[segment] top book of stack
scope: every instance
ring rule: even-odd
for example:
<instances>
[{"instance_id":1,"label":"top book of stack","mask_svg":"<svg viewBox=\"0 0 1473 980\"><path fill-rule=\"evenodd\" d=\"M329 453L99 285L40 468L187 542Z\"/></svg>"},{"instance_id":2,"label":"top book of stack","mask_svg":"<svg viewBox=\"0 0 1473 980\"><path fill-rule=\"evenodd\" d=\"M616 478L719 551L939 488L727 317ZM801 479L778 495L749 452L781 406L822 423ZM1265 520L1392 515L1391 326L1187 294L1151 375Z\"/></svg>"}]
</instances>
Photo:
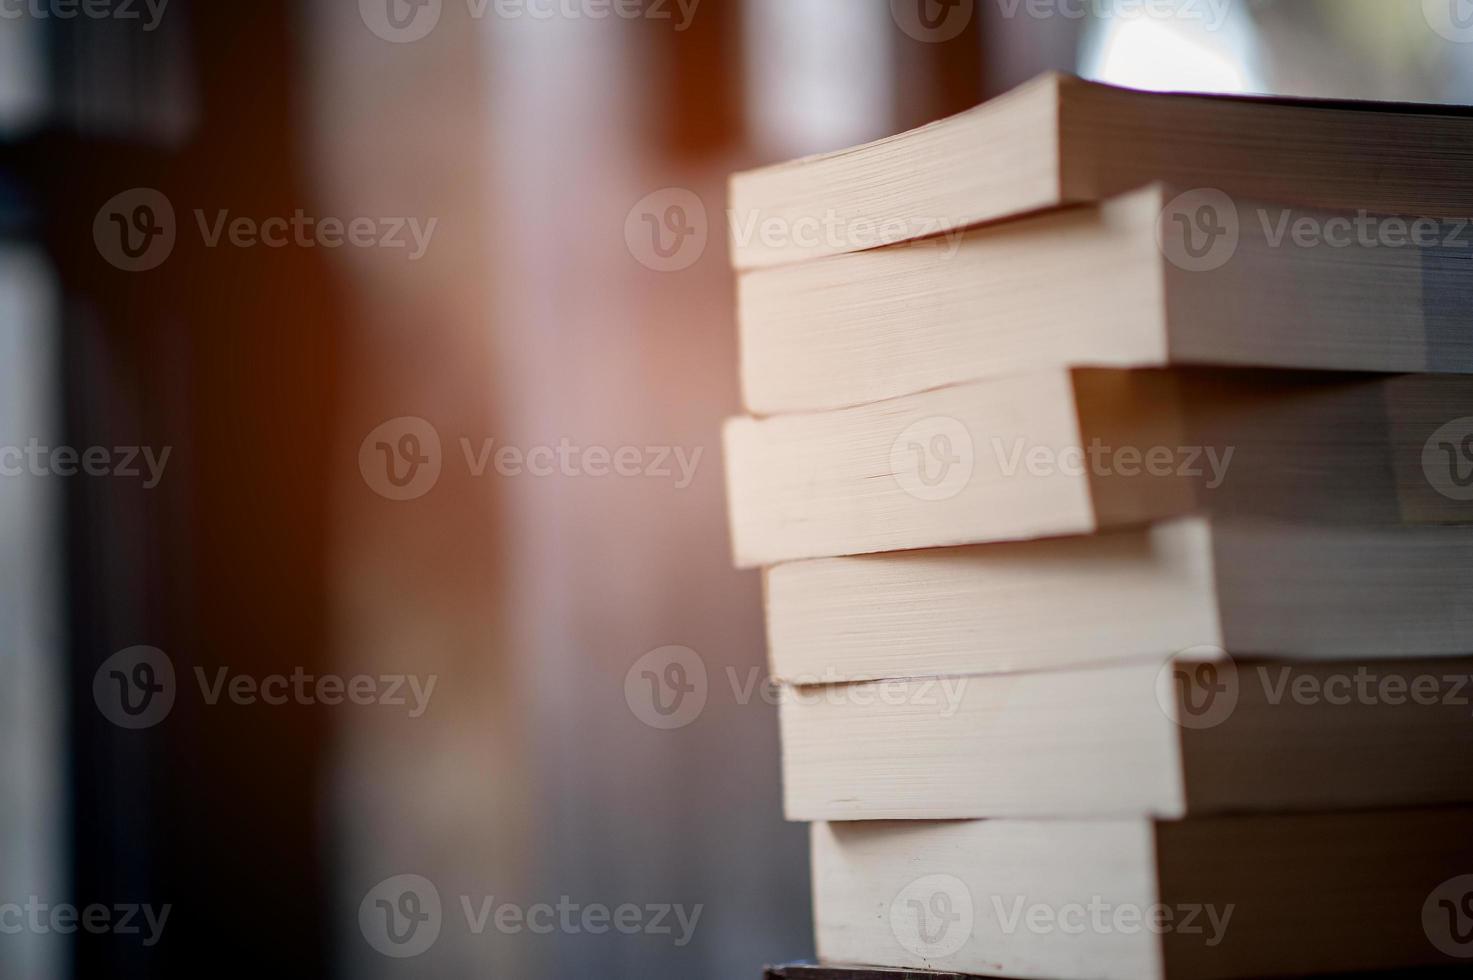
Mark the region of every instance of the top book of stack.
<instances>
[{"instance_id":1,"label":"top book of stack","mask_svg":"<svg viewBox=\"0 0 1473 980\"><path fill-rule=\"evenodd\" d=\"M735 175L731 180L729 226L739 285L744 400L754 415L817 411L862 404L993 375L1057 366L1229 365L1386 372L1473 372L1473 335L1466 317L1473 296L1473 112L1457 107L1144 93L1049 74L973 110L864 146Z\"/></svg>"}]
</instances>

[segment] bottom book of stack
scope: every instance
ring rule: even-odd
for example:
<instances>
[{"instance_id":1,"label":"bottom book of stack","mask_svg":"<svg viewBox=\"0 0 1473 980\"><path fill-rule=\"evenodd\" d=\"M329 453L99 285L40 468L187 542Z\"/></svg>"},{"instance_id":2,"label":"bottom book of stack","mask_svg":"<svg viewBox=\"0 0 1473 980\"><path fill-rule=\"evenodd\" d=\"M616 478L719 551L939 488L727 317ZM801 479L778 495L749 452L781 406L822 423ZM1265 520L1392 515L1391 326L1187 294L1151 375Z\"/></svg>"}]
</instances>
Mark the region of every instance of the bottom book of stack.
<instances>
[{"instance_id":1,"label":"bottom book of stack","mask_svg":"<svg viewBox=\"0 0 1473 980\"><path fill-rule=\"evenodd\" d=\"M1148 819L817 823L812 830L815 918L819 957L826 963L853 963L1019 978L1213 978L1275 976L1448 966L1473 955L1473 874L1452 874L1449 869L1473 871L1473 808L1440 808L1156 821Z\"/></svg>"}]
</instances>

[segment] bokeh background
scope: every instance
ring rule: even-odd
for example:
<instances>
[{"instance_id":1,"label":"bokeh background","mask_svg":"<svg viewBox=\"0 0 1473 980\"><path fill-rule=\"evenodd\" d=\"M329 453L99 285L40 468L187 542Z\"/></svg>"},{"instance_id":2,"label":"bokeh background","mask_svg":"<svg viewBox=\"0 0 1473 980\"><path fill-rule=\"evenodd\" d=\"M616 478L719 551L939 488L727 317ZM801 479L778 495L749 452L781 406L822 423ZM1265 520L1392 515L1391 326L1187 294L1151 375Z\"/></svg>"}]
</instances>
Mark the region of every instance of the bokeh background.
<instances>
[{"instance_id":1,"label":"bokeh background","mask_svg":"<svg viewBox=\"0 0 1473 980\"><path fill-rule=\"evenodd\" d=\"M776 717L764 674L759 577L729 568L718 425L739 409L723 186L730 171L880 137L973 105L1049 68L1147 88L1459 102L1473 96L1473 5L1460 0L532 0L316 0L230 4L204 0L0 0L0 447L168 448L162 480L25 470L0 480L0 903L170 906L161 939L0 923L0 976L17 978L214 976L756 978L762 964L810 954L805 830L780 819ZM195 679L227 675L408 675L437 684L423 714L384 704L208 702ZM300 212L314 219L435 222L426 248L211 245L195 212L255 223ZM701 908L691 932L474 929L464 913L495 903ZM431 883L443 906L437 940L414 959L381 955L358 913L380 882L408 873ZM173 708L147 728L115 724L93 688L108 659L141 645L162 651L176 672ZM160 193L172 209L175 242L156 268L132 272L105 241L111 213L136 216L135 188ZM704 701L667 718L642 694L647 653L674 646L686 673L653 675L703 687ZM593 455L541 471L494 463L496 450L630 450L624 476ZM440 471L405 489L384 480L379 442L404 466L433 457Z\"/></svg>"}]
</instances>

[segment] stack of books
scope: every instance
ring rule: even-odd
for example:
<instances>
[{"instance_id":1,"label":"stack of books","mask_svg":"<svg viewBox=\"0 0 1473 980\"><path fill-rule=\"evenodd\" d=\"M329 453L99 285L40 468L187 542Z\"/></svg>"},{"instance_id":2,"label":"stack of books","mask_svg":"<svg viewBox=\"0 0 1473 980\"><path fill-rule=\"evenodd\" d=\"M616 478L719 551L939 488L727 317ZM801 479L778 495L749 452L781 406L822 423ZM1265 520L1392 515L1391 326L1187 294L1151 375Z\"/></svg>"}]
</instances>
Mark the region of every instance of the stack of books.
<instances>
[{"instance_id":1,"label":"stack of books","mask_svg":"<svg viewBox=\"0 0 1473 980\"><path fill-rule=\"evenodd\" d=\"M1149 94L1050 75L974 110L874 144L734 176L730 193L746 411L725 429L731 532L738 566L763 568L771 674L786 690L780 708L787 817L811 823L816 946L822 964L1007 977L1251 977L1444 967L1473 959L1473 378L1473 116L1452 108Z\"/></svg>"}]
</instances>

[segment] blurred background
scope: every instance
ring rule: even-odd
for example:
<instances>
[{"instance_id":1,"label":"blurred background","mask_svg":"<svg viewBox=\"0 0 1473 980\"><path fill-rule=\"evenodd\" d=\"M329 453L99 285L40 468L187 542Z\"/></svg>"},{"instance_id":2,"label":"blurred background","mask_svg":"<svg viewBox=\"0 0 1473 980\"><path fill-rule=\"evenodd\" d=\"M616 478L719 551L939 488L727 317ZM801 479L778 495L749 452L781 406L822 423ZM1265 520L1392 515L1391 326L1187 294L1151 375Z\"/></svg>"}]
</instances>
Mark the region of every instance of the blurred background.
<instances>
[{"instance_id":1,"label":"blurred background","mask_svg":"<svg viewBox=\"0 0 1473 980\"><path fill-rule=\"evenodd\" d=\"M968 107L1050 68L1146 88L1459 102L1473 95L1473 4L1455 0L323 0L229 4L198 0L0 0L0 976L15 978L217 976L739 978L811 953L805 831L780 819L776 715L764 668L759 576L729 569L718 428L739 407L723 184L730 171L877 138Z\"/></svg>"}]
</instances>

